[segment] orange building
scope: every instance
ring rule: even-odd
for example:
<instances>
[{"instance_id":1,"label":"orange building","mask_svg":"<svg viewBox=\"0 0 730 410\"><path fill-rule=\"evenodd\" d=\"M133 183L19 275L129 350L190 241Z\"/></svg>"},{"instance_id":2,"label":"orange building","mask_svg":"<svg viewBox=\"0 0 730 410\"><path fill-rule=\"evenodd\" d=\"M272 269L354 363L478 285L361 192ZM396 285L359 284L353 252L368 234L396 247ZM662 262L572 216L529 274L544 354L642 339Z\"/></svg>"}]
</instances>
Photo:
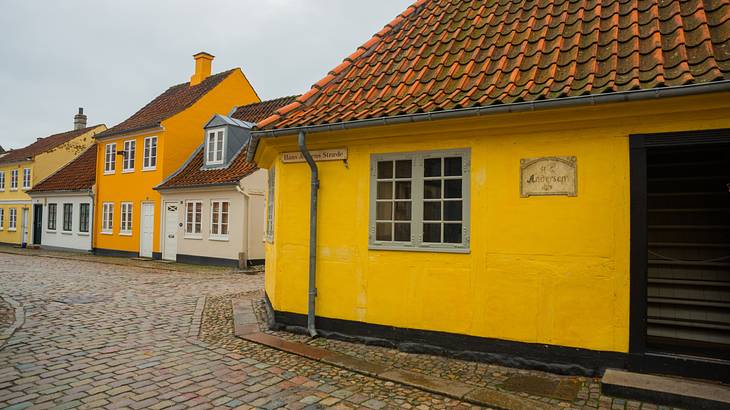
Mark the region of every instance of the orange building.
<instances>
[{"instance_id":1,"label":"orange building","mask_svg":"<svg viewBox=\"0 0 730 410\"><path fill-rule=\"evenodd\" d=\"M97 190L94 229L94 247L97 253L160 258L159 234L160 230L160 194L152 188L162 182L165 177L179 168L200 143L202 127L215 113L228 113L234 107L260 101L255 91L239 67L216 74L211 75L212 55L202 52L195 55L195 71L189 82L172 86L123 122L96 136L97 146Z\"/></svg>"}]
</instances>

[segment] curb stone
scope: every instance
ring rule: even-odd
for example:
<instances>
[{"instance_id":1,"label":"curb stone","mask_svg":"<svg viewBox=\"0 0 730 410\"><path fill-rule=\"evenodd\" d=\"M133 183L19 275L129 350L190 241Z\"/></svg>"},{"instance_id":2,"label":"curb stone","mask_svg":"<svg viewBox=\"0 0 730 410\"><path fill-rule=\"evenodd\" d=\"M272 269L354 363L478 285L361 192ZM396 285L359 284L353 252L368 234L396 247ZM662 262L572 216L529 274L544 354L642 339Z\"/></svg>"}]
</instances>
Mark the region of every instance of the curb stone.
<instances>
[{"instance_id":1,"label":"curb stone","mask_svg":"<svg viewBox=\"0 0 730 410\"><path fill-rule=\"evenodd\" d=\"M238 338L354 372L386 381L397 383L425 391L464 401L482 406L505 409L525 410L532 409L546 410L554 408L547 404L490 388L480 387L457 381L443 379L411 371L387 367L381 364L360 359L354 357L301 343L287 340L276 336L261 332L252 304L254 300L240 299L233 299L231 303L233 314L234 335Z\"/></svg>"},{"instance_id":2,"label":"curb stone","mask_svg":"<svg viewBox=\"0 0 730 410\"><path fill-rule=\"evenodd\" d=\"M188 333L188 337L197 338L199 335L202 322L202 317L204 310L206 302L206 296L200 296L197 301L195 310L192 316L192 318Z\"/></svg>"},{"instance_id":3,"label":"curb stone","mask_svg":"<svg viewBox=\"0 0 730 410\"><path fill-rule=\"evenodd\" d=\"M12 324L0 334L0 351L4 348L7 342L20 327L24 324L25 318L25 314L23 306L18 302L6 295L0 295L0 297L14 309L15 317L13 324Z\"/></svg>"}]
</instances>

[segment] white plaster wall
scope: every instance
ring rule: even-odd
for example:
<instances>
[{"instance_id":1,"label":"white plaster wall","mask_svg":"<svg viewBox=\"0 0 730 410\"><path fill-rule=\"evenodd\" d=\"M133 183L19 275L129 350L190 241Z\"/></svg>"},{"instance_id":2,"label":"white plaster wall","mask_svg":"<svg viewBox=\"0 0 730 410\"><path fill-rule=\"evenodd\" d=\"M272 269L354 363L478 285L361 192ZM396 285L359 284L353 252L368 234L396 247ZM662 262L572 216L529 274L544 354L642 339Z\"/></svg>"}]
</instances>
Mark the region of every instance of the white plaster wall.
<instances>
[{"instance_id":1,"label":"white plaster wall","mask_svg":"<svg viewBox=\"0 0 730 410\"><path fill-rule=\"evenodd\" d=\"M92 197L85 193L83 194L44 195L46 196L33 195L32 204L43 204L43 221L41 239L41 246L88 251L92 249L91 233L93 230L94 211ZM79 233L80 203L86 203L90 205L89 233ZM72 232L67 232L63 231L63 203L69 203L73 204ZM48 231L48 203L57 203L56 227L56 231ZM33 231L33 226L29 227L31 234Z\"/></svg>"}]
</instances>

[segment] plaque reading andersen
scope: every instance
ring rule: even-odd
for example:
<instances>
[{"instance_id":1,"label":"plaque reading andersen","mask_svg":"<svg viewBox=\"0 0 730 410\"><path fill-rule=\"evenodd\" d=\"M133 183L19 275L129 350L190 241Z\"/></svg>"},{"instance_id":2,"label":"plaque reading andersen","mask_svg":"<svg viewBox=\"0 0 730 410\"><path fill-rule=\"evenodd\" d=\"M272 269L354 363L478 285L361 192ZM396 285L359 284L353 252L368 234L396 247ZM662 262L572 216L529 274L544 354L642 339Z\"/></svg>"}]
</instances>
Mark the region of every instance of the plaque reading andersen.
<instances>
[{"instance_id":1,"label":"plaque reading andersen","mask_svg":"<svg viewBox=\"0 0 730 410\"><path fill-rule=\"evenodd\" d=\"M345 160L347 159L347 149L345 148L336 149L318 150L310 151L310 154L315 161L322 161ZM287 163L306 162L301 152L288 152L282 153L282 162Z\"/></svg>"},{"instance_id":2,"label":"plaque reading andersen","mask_svg":"<svg viewBox=\"0 0 730 410\"><path fill-rule=\"evenodd\" d=\"M520 163L521 173L520 178L521 197L558 195L569 196L577 196L576 157L545 157L521 159Z\"/></svg>"}]
</instances>

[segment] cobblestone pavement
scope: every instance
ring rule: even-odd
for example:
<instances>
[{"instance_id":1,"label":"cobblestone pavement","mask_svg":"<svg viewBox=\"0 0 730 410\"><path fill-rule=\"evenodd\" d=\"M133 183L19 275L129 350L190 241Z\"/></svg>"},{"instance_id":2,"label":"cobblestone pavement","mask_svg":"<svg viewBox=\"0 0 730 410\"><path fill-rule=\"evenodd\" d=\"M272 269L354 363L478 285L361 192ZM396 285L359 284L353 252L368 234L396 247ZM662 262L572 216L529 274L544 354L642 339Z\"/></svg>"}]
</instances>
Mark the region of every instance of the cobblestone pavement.
<instances>
[{"instance_id":1,"label":"cobblestone pavement","mask_svg":"<svg viewBox=\"0 0 730 410\"><path fill-rule=\"evenodd\" d=\"M164 271L102 263L0 253L0 293L20 302L25 307L25 321L0 352L0 408L14 409L71 408L147 409L210 408L371 408L469 408L468 404L357 374L233 338L230 327L229 293L245 293L255 297L262 286L262 277L200 270L204 273ZM194 315L203 308L201 295L208 295L208 306L198 339Z\"/></svg>"},{"instance_id":2,"label":"cobblestone pavement","mask_svg":"<svg viewBox=\"0 0 730 410\"><path fill-rule=\"evenodd\" d=\"M0 297L0 333L1 333L14 322L14 309L6 302Z\"/></svg>"}]
</instances>

